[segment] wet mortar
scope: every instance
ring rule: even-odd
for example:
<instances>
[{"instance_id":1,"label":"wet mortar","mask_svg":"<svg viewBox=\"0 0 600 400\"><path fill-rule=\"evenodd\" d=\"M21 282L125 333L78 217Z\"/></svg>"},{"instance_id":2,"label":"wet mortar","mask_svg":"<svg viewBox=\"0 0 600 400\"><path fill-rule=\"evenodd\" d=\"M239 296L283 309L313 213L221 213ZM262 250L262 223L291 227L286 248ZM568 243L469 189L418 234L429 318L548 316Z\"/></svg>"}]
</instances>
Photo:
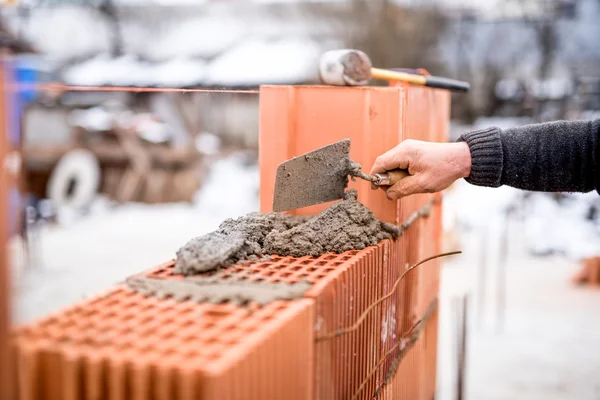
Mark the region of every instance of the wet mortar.
<instances>
[{"instance_id":1,"label":"wet mortar","mask_svg":"<svg viewBox=\"0 0 600 400\"><path fill-rule=\"evenodd\" d=\"M394 226L377 220L374 215L368 208L357 201L357 190L349 190L342 201L335 203L318 215L301 224L284 231L273 231L268 234L264 242L263 252L267 254L274 254L285 256L301 257L309 255L315 257L328 252L339 253L351 250L361 250L369 246L375 245L382 240L398 236L398 229Z\"/></svg>"},{"instance_id":2,"label":"wet mortar","mask_svg":"<svg viewBox=\"0 0 600 400\"><path fill-rule=\"evenodd\" d=\"M223 222L216 231L191 240L178 251L174 272L188 276L217 269L223 266L247 260L251 257L258 257L275 254L281 256L318 256L327 252L340 253L350 250L360 250L376 244L382 240L398 236L399 231L397 227L377 220L372 212L358 201L356 190L350 190L345 193L343 200L335 203L318 215L311 217L299 217L276 213L252 213L236 219L229 219Z\"/></svg>"},{"instance_id":3,"label":"wet mortar","mask_svg":"<svg viewBox=\"0 0 600 400\"><path fill-rule=\"evenodd\" d=\"M179 280L167 280L144 277L137 277L129 278L126 282L130 288L146 296L155 296L159 298L171 298L177 301L205 302L215 304L227 302L242 306L251 303L265 305L276 300L291 300L303 297L304 293L313 285L307 282L288 283L280 282L275 283L269 282L252 282L245 280L243 276L225 279L221 276L217 275L210 277L189 277Z\"/></svg>"},{"instance_id":4,"label":"wet mortar","mask_svg":"<svg viewBox=\"0 0 600 400\"><path fill-rule=\"evenodd\" d=\"M216 303L228 301L238 304L250 302L265 304L275 300L300 298L311 285L305 282L293 283L250 282L243 279L224 279L219 272L211 276L197 276L217 271L222 267L249 260L255 261L273 255L298 257L307 256L315 257L327 253L341 253L351 250L361 250L382 240L398 237L401 231L398 227L378 220L369 208L358 202L356 190L349 190L343 193L343 198L316 216L302 217L278 213L251 213L239 218L225 220L216 231L192 239L177 251L174 273L186 276L181 280L163 280L144 277L132 278L126 281L130 288L144 294L178 299ZM370 180L371 176L361 172L361 166L348 158L345 168L345 177L352 176Z\"/></svg>"}]
</instances>

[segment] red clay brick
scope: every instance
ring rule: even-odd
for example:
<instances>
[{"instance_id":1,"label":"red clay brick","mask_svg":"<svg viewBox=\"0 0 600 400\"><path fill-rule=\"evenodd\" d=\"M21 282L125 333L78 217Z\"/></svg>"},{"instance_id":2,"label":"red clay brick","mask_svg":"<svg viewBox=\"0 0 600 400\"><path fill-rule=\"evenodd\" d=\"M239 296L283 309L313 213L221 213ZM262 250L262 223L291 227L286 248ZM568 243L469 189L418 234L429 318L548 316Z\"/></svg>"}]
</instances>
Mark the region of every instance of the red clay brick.
<instances>
[{"instance_id":1,"label":"red clay brick","mask_svg":"<svg viewBox=\"0 0 600 400\"><path fill-rule=\"evenodd\" d=\"M17 337L20 399L138 398L142 399L163 398L244 398L239 396L225 397L223 384L238 386L241 379L249 382L247 387L237 388L258 398L290 397L302 399L309 397L312 390L312 323L314 319L312 301L304 299L290 302L274 302L260 309L254 306L250 310L226 304L214 305L147 298L122 286L117 286L107 294L80 303L52 317L47 318L19 331ZM272 380L279 380L286 385L273 384ZM102 317L94 319L92 310ZM257 364L248 365L249 359ZM236 324L245 326L242 331Z\"/></svg>"},{"instance_id":2,"label":"red clay brick","mask_svg":"<svg viewBox=\"0 0 600 400\"><path fill-rule=\"evenodd\" d=\"M385 397L430 399L435 387L435 362L437 317L429 319L424 332L393 373L400 342L437 297L440 263L435 260L409 273L393 293L394 284L409 265L440 251L441 211L439 202L432 207L429 218L418 218L397 241L385 241L364 250L302 258L280 257L223 268L228 275L249 274L249 279L276 282L295 282L305 279L314 284L303 299L287 302L274 302L262 308L251 306L252 311L229 304L211 305L144 297L122 286L18 330L15 343L20 390L22 399L85 398L137 398L141 399L200 398L238 399L245 398L310 398L327 399L370 398L380 387ZM402 139L444 140L447 128L449 107L449 93L405 86L393 88L262 87L261 92L261 210L270 211L275 170L280 161L346 137L353 138L352 157L368 169L377 155L397 144ZM359 199L373 210L380 219L399 224L439 195L414 196L397 202L388 201L381 191L371 191L367 183L357 182L351 185L359 188ZM156 279L183 279L173 274L172 260L143 273ZM356 329L323 341L323 336L356 325ZM302 214L319 212L326 204L298 211ZM389 293L389 298L372 308L373 304ZM391 373L392 378L386 387L380 386Z\"/></svg>"}]
</instances>

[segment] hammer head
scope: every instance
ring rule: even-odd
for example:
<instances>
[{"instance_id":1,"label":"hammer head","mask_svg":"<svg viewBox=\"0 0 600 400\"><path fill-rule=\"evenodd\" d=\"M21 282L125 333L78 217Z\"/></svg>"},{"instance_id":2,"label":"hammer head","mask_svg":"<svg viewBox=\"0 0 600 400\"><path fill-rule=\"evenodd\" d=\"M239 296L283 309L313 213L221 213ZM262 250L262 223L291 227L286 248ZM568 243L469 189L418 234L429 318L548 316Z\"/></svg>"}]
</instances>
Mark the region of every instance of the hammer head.
<instances>
[{"instance_id":1,"label":"hammer head","mask_svg":"<svg viewBox=\"0 0 600 400\"><path fill-rule=\"evenodd\" d=\"M368 56L360 50L346 49L341 50L335 50L324 53L320 60L319 72L321 80L324 84L340 86L355 86L366 85L371 77L371 73L372 63Z\"/></svg>"}]
</instances>

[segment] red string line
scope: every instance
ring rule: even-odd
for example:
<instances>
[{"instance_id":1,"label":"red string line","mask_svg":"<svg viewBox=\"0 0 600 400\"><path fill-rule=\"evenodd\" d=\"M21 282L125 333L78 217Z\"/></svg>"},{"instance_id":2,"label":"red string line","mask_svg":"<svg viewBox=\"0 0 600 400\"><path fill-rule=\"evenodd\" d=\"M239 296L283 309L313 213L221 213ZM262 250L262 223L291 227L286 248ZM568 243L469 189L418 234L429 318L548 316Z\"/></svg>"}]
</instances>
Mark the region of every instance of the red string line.
<instances>
[{"instance_id":1,"label":"red string line","mask_svg":"<svg viewBox=\"0 0 600 400\"><path fill-rule=\"evenodd\" d=\"M69 85L58 83L26 84L10 83L4 88L12 91L31 90L54 92L134 92L138 93L143 92L182 93L224 93L247 94L258 94L261 92L257 89L224 89L174 88L150 87L120 86L100 86L78 85Z\"/></svg>"}]
</instances>

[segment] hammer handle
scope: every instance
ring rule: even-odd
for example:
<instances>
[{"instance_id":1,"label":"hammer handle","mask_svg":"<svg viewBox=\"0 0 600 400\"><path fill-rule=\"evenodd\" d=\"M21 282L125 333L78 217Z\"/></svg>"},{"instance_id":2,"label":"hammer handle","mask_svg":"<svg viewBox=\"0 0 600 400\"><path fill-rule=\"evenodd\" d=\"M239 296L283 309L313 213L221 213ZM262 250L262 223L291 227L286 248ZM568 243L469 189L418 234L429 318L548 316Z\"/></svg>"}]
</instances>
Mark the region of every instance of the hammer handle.
<instances>
[{"instance_id":1,"label":"hammer handle","mask_svg":"<svg viewBox=\"0 0 600 400\"><path fill-rule=\"evenodd\" d=\"M468 92L470 88L469 82L460 81L443 77L429 76L404 72L375 68L371 68L371 76L375 79L406 82L417 85L463 92Z\"/></svg>"},{"instance_id":2,"label":"hammer handle","mask_svg":"<svg viewBox=\"0 0 600 400\"><path fill-rule=\"evenodd\" d=\"M425 86L436 88L446 89L454 91L467 92L470 90L470 85L468 82L460 81L448 78L433 76L426 76L426 81Z\"/></svg>"},{"instance_id":3,"label":"hammer handle","mask_svg":"<svg viewBox=\"0 0 600 400\"><path fill-rule=\"evenodd\" d=\"M410 175L407 170L396 169L391 171L387 171L386 173L376 174L375 176L376 180L372 183L377 186L391 186L393 185L402 179Z\"/></svg>"}]
</instances>

